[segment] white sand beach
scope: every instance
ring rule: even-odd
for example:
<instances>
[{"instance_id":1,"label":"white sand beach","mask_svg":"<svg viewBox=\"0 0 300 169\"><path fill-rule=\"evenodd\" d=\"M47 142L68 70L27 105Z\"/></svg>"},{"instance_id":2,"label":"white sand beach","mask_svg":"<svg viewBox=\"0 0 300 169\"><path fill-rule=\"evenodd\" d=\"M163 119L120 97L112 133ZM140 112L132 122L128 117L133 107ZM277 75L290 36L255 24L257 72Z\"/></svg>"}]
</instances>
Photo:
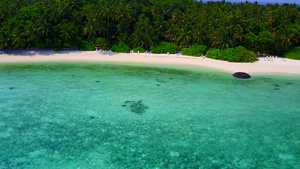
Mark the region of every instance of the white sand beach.
<instances>
[{"instance_id":1,"label":"white sand beach","mask_svg":"<svg viewBox=\"0 0 300 169\"><path fill-rule=\"evenodd\" d=\"M300 61L287 59L277 58L270 59L260 58L258 62L252 63L233 63L225 61L215 60L207 58L203 59L199 57L192 57L180 55L170 54L171 55L163 54L147 54L143 53L139 54L135 53L128 54L120 53L107 52L87 51L62 51L58 52L41 50L32 51L28 50L19 50L15 51L10 51L9 54L0 54L0 63L28 62L46 62L69 61L80 61L103 62L113 62L136 63L162 64L185 65L199 66L216 69L232 73L237 72L246 72L250 74L283 74L300 75Z\"/></svg>"}]
</instances>

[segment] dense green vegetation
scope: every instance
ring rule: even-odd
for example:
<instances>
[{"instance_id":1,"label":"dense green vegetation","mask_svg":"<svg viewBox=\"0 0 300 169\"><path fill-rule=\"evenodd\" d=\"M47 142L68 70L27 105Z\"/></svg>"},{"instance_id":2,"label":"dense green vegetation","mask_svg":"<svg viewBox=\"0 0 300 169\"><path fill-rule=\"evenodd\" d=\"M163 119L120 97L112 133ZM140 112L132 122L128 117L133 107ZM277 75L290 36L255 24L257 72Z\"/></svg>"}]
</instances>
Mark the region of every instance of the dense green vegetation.
<instances>
[{"instance_id":1,"label":"dense green vegetation","mask_svg":"<svg viewBox=\"0 0 300 169\"><path fill-rule=\"evenodd\" d=\"M228 48L223 50L217 49L213 49L207 52L206 56L210 58L221 60L225 60L231 62L253 62L258 60L258 59L255 53L246 49L246 48L245 48L241 46L233 48Z\"/></svg>"},{"instance_id":2,"label":"dense green vegetation","mask_svg":"<svg viewBox=\"0 0 300 169\"><path fill-rule=\"evenodd\" d=\"M152 45L150 48L152 53L159 54L167 53L172 54L178 53L176 52L179 50L178 46L172 43L164 42L159 43L161 44L156 45Z\"/></svg>"},{"instance_id":3,"label":"dense green vegetation","mask_svg":"<svg viewBox=\"0 0 300 169\"><path fill-rule=\"evenodd\" d=\"M277 4L264 6L253 3L244 3L240 4L228 3L224 0L220 2L210 2L204 3L200 1L186 0L91 0L28 0L24 1L18 0L1 0L0 5L0 49L11 49L32 47L43 48L57 48L58 50L65 47L74 47L85 50L94 50L96 45L104 49L108 49L119 41L126 43L131 47L139 46L149 50L151 46L156 46L162 42L166 41L176 45L181 49L189 47L193 44L205 45L209 48L224 49L242 46L252 51L261 53L281 55L300 45L300 6L285 4L281 6Z\"/></svg>"},{"instance_id":4,"label":"dense green vegetation","mask_svg":"<svg viewBox=\"0 0 300 169\"><path fill-rule=\"evenodd\" d=\"M108 40L105 39L101 37L98 37L96 41L96 45L99 49L108 50L110 48L110 44L109 44Z\"/></svg>"},{"instance_id":5,"label":"dense green vegetation","mask_svg":"<svg viewBox=\"0 0 300 169\"><path fill-rule=\"evenodd\" d=\"M142 53L146 52L146 48L145 50L143 47L137 46L139 47L135 47L131 50L133 50L133 52L138 53L138 52Z\"/></svg>"},{"instance_id":6,"label":"dense green vegetation","mask_svg":"<svg viewBox=\"0 0 300 169\"><path fill-rule=\"evenodd\" d=\"M300 47L296 47L294 50L285 54L284 57L292 59L300 60Z\"/></svg>"},{"instance_id":7,"label":"dense green vegetation","mask_svg":"<svg viewBox=\"0 0 300 169\"><path fill-rule=\"evenodd\" d=\"M112 52L123 53L130 53L130 49L129 45L128 45L124 42L120 41L118 42L112 46L111 50Z\"/></svg>"},{"instance_id":8,"label":"dense green vegetation","mask_svg":"<svg viewBox=\"0 0 300 169\"><path fill-rule=\"evenodd\" d=\"M203 45L201 45L195 44L188 48L183 48L181 54L183 55L194 56L198 57L204 54L205 54L206 50L207 50L207 46Z\"/></svg>"}]
</instances>

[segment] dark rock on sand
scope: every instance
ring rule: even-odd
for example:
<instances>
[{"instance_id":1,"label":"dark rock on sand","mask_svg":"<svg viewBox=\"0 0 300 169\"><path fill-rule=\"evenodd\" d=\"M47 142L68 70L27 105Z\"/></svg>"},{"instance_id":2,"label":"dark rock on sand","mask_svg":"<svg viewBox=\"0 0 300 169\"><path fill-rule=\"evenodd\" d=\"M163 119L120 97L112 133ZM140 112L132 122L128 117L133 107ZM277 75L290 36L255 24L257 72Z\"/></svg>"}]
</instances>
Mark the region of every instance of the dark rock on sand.
<instances>
[{"instance_id":1,"label":"dark rock on sand","mask_svg":"<svg viewBox=\"0 0 300 169\"><path fill-rule=\"evenodd\" d=\"M134 113L138 114L142 115L141 114L145 113L146 109L148 109L148 107L142 103L142 100L138 100L140 101L125 101L124 103L127 105L123 106L125 105L121 105L124 107L128 107L130 111Z\"/></svg>"},{"instance_id":2,"label":"dark rock on sand","mask_svg":"<svg viewBox=\"0 0 300 169\"><path fill-rule=\"evenodd\" d=\"M271 79L269 78L265 79L264 78L264 82L266 82L270 83L271 81Z\"/></svg>"},{"instance_id":3,"label":"dark rock on sand","mask_svg":"<svg viewBox=\"0 0 300 169\"><path fill-rule=\"evenodd\" d=\"M166 83L166 81L158 79L156 79L156 82L161 83Z\"/></svg>"},{"instance_id":4,"label":"dark rock on sand","mask_svg":"<svg viewBox=\"0 0 300 169\"><path fill-rule=\"evenodd\" d=\"M252 77L248 74L244 72L237 72L233 74L234 77L238 78L247 79Z\"/></svg>"}]
</instances>

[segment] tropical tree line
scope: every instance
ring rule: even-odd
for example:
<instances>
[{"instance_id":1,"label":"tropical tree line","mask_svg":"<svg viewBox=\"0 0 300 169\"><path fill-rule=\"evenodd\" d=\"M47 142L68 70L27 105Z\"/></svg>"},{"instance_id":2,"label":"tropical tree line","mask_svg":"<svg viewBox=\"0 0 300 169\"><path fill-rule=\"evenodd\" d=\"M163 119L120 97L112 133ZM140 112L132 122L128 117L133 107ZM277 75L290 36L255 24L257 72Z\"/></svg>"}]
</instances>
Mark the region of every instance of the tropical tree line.
<instances>
[{"instance_id":1,"label":"tropical tree line","mask_svg":"<svg viewBox=\"0 0 300 169\"><path fill-rule=\"evenodd\" d=\"M150 50L150 46L158 44L164 41L170 42L176 44L180 49L192 46L194 44L204 45L209 48L224 49L242 46L249 50L256 52L280 55L287 52L300 45L300 8L293 4L285 4L281 6L277 4L263 6L256 3L229 3L224 0L220 2L209 2L205 3L201 1L186 0L77 0L2 0L0 4L0 49L10 49L34 47L37 48L55 48L60 49L64 47L74 47L82 49L92 49L97 45L97 41L105 42L107 48L118 42L124 42L133 48L140 47Z\"/></svg>"}]
</instances>

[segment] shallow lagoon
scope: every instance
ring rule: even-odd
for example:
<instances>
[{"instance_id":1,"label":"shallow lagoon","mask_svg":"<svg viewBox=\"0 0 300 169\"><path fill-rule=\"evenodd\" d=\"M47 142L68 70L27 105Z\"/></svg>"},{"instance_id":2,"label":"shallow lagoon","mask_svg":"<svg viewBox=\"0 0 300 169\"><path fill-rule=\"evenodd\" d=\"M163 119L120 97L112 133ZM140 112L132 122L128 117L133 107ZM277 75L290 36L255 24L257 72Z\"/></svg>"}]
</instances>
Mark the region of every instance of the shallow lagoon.
<instances>
[{"instance_id":1,"label":"shallow lagoon","mask_svg":"<svg viewBox=\"0 0 300 169\"><path fill-rule=\"evenodd\" d=\"M23 63L19 64L0 64L0 168L300 168L300 95L300 76L257 75L247 80L236 79L231 74L203 68L182 66L145 65L98 63Z\"/></svg>"}]
</instances>

